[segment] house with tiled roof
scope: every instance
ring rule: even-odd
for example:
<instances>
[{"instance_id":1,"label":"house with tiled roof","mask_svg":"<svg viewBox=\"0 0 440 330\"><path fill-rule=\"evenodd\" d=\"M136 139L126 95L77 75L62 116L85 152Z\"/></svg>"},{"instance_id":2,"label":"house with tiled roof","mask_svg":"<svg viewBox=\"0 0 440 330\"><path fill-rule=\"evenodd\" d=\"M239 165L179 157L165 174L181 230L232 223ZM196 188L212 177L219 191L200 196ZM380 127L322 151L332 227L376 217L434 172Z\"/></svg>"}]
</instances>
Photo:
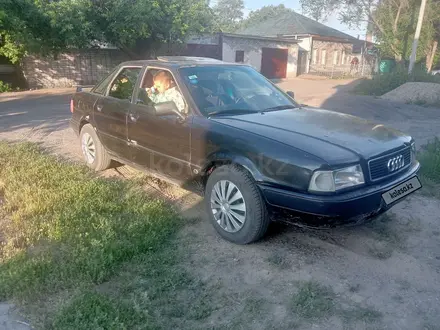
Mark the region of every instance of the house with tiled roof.
<instances>
[{"instance_id":1,"label":"house with tiled roof","mask_svg":"<svg viewBox=\"0 0 440 330\"><path fill-rule=\"evenodd\" d=\"M340 70L344 68L350 69L350 63L354 57L360 57L362 41L347 34L292 11L287 11L284 13L270 18L257 24L241 29L237 33L244 35L253 35L296 40L299 46L298 61L297 65L299 74L317 71L324 72L334 70Z\"/></svg>"},{"instance_id":2,"label":"house with tiled roof","mask_svg":"<svg viewBox=\"0 0 440 330\"><path fill-rule=\"evenodd\" d=\"M241 62L249 64L269 78L287 78L306 73L334 76L362 73L367 73L371 68L365 68L365 57L355 51L361 52L365 42L292 11L286 12L259 22L254 25L243 28L233 34L227 33L206 34L191 37L187 42L187 47L183 55L214 57L228 62ZM353 59L358 61L358 65L352 65Z\"/></svg>"}]
</instances>

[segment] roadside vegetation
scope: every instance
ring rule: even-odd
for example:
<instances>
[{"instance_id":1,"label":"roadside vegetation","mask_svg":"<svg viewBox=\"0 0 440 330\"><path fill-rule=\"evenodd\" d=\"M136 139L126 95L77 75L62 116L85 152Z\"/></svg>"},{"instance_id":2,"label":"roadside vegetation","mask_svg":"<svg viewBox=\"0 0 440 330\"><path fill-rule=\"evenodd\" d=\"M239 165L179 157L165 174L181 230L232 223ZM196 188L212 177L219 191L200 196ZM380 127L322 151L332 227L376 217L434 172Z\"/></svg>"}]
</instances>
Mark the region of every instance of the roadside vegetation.
<instances>
[{"instance_id":1,"label":"roadside vegetation","mask_svg":"<svg viewBox=\"0 0 440 330\"><path fill-rule=\"evenodd\" d=\"M440 77L432 75L423 70L419 69L414 69L411 75L409 75L406 68L402 67L398 67L394 72L383 74L374 75L371 79L366 79L362 80L359 84L354 87L354 92L358 94L365 95L381 96L408 82L423 82L440 83Z\"/></svg>"},{"instance_id":2,"label":"roadside vegetation","mask_svg":"<svg viewBox=\"0 0 440 330\"><path fill-rule=\"evenodd\" d=\"M440 139L436 138L436 139L427 144L421 152L419 153L418 158L421 164L421 175L425 178L432 181L437 184L440 184Z\"/></svg>"},{"instance_id":3,"label":"roadside vegetation","mask_svg":"<svg viewBox=\"0 0 440 330\"><path fill-rule=\"evenodd\" d=\"M13 91L14 90L11 85L0 80L0 93L9 92Z\"/></svg>"},{"instance_id":4,"label":"roadside vegetation","mask_svg":"<svg viewBox=\"0 0 440 330\"><path fill-rule=\"evenodd\" d=\"M168 206L159 201L149 199L134 181L108 180L92 176L85 167L66 163L43 153L33 144L21 144L9 145L0 141L0 243L0 301L13 300L25 306L32 306L35 318L32 323L44 329L123 329L146 323L151 316L135 309L132 301L113 298L111 294L99 290L100 286L121 271L126 264L136 260L139 265L147 265L144 270L146 281L153 281L157 290L185 281L184 276L168 276L165 283L163 276L176 260L178 250L168 248L179 226L179 218Z\"/></svg>"}]
</instances>

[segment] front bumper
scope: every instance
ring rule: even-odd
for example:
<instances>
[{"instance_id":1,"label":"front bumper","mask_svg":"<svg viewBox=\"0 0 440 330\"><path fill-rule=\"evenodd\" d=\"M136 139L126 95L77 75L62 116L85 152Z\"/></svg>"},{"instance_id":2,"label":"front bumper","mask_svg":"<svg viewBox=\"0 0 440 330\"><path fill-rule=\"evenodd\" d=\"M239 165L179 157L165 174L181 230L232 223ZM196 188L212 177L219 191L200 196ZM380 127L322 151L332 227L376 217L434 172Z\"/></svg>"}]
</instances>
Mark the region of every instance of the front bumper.
<instances>
[{"instance_id":1,"label":"front bumper","mask_svg":"<svg viewBox=\"0 0 440 330\"><path fill-rule=\"evenodd\" d=\"M411 166L411 168L401 175L389 181L379 183L363 187L359 189L343 193L332 195L315 195L290 191L272 187L261 184L259 186L267 203L273 207L287 209L287 210L319 217L349 220L355 218L366 218L383 212L404 199L402 198L390 205L386 205L382 197L382 194L397 185L415 176L420 168L419 162Z\"/></svg>"}]
</instances>

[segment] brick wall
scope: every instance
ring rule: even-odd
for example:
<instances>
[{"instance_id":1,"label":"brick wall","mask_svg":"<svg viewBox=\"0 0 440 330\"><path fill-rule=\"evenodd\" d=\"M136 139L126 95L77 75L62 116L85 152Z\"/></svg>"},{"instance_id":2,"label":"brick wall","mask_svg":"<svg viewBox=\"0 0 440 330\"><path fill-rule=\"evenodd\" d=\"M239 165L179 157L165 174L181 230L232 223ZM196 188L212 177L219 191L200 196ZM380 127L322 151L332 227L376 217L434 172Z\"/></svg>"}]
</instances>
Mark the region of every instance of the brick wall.
<instances>
[{"instance_id":1,"label":"brick wall","mask_svg":"<svg viewBox=\"0 0 440 330\"><path fill-rule=\"evenodd\" d=\"M29 88L43 88L68 87L78 85L89 85L94 84L110 72L115 66L124 61L129 60L128 56L119 50L109 49L98 49L94 50L79 51L62 54L59 54L56 58L52 57L46 57L28 56L23 59L21 64L23 73Z\"/></svg>"},{"instance_id":2,"label":"brick wall","mask_svg":"<svg viewBox=\"0 0 440 330\"><path fill-rule=\"evenodd\" d=\"M326 41L317 40L313 39L312 47L311 66L318 67L324 67L343 66L350 63L352 54L352 50L353 46L351 43L346 43Z\"/></svg>"}]
</instances>

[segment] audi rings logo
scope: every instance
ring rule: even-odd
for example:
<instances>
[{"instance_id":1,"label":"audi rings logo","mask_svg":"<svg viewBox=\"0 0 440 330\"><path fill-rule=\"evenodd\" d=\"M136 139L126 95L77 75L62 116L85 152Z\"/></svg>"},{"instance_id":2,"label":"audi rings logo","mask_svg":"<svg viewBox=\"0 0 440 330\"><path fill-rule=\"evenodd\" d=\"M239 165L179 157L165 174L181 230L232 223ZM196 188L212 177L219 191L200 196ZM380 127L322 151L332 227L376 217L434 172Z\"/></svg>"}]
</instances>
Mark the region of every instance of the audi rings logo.
<instances>
[{"instance_id":1,"label":"audi rings logo","mask_svg":"<svg viewBox=\"0 0 440 330\"><path fill-rule=\"evenodd\" d=\"M392 158L388 160L387 167L389 172L393 172L398 170L404 167L405 163L404 159L402 155L398 155L398 156Z\"/></svg>"}]
</instances>

